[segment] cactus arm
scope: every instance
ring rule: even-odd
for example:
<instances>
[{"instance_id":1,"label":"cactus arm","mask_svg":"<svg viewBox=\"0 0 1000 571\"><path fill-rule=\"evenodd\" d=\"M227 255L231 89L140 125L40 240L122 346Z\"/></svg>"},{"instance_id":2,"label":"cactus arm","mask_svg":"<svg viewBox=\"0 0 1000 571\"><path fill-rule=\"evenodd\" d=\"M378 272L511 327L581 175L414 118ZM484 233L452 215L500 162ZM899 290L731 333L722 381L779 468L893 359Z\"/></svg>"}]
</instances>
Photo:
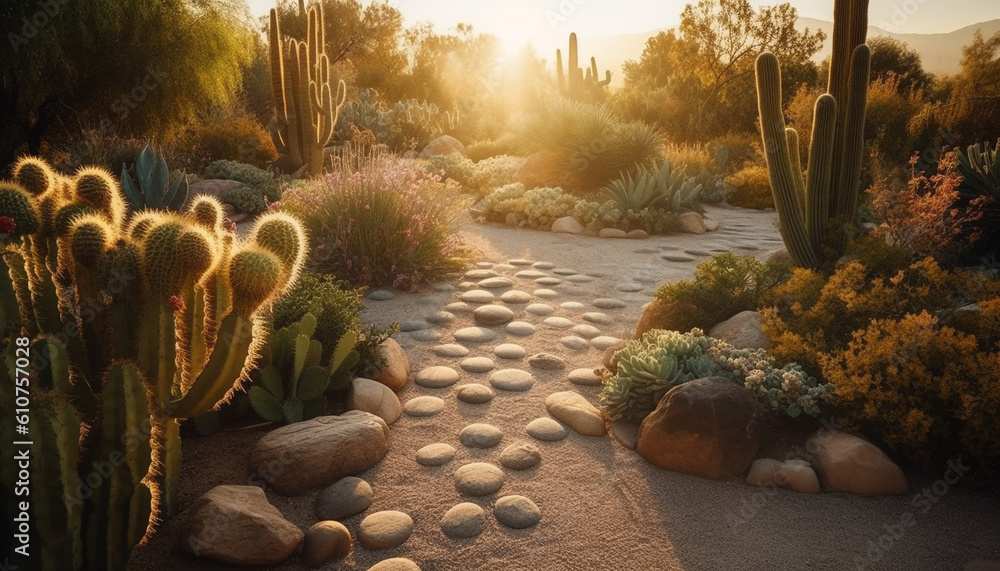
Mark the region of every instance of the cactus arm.
<instances>
[{"instance_id":1,"label":"cactus arm","mask_svg":"<svg viewBox=\"0 0 1000 571\"><path fill-rule=\"evenodd\" d=\"M32 481L36 485L45 485L44 492L32 494L33 508L36 529L45 540L45 549L40 550L41 570L61 570L67 568L66 554L71 554L76 569L82 565L83 553L81 532L82 506L79 502L67 501L63 498L78 498L75 489L77 473L77 463L80 453L79 445L80 425L74 409L67 400L56 400L36 413L36 422L32 422Z\"/></svg>"},{"instance_id":2,"label":"cactus arm","mask_svg":"<svg viewBox=\"0 0 1000 571\"><path fill-rule=\"evenodd\" d=\"M861 167L864 154L864 128L870 69L870 49L866 44L860 44L855 48L851 62L848 96L846 100L847 114L841 151L835 155L834 163L836 167L836 157L841 157L839 177L834 179L833 188L837 190L835 209L831 211L831 216L846 227L846 231L838 233L838 251L843 252L851 236L849 231L856 206L859 192ZM833 171L835 177L839 171Z\"/></svg>"},{"instance_id":3,"label":"cactus arm","mask_svg":"<svg viewBox=\"0 0 1000 571\"><path fill-rule=\"evenodd\" d=\"M809 161L810 171L806 196L807 230L811 237L814 251L821 252L826 239L827 226L829 222L829 209L837 114L837 104L832 95L823 94L816 100Z\"/></svg>"},{"instance_id":4,"label":"cactus arm","mask_svg":"<svg viewBox=\"0 0 1000 571\"><path fill-rule=\"evenodd\" d=\"M796 197L799 202L799 208L803 208L802 199L805 195L805 185L802 174L803 170L801 165L798 134L794 128L785 127L785 135L789 149L789 158L791 165L791 172L796 190Z\"/></svg>"},{"instance_id":5,"label":"cactus arm","mask_svg":"<svg viewBox=\"0 0 1000 571\"><path fill-rule=\"evenodd\" d=\"M176 372L177 343L174 312L165 300L150 299L140 316L139 335L139 348L138 361L145 378L158 402L164 403L170 400Z\"/></svg>"},{"instance_id":6,"label":"cactus arm","mask_svg":"<svg viewBox=\"0 0 1000 571\"><path fill-rule=\"evenodd\" d=\"M276 149L279 153L284 154L288 152L287 141L283 135L286 131L288 123L287 116L287 98L285 88L285 79L284 58L279 23L275 8L270 9L269 42L270 78L273 103L276 111L276 128L271 130L271 137Z\"/></svg>"}]
</instances>

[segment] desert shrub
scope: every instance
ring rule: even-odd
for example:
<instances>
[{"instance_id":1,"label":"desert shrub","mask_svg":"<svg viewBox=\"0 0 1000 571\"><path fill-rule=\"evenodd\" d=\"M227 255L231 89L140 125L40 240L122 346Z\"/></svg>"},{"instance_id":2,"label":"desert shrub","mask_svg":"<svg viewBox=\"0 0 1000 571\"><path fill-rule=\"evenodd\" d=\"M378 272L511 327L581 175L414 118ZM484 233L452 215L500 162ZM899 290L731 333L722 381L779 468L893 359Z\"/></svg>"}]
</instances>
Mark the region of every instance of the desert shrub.
<instances>
[{"instance_id":1,"label":"desert shrub","mask_svg":"<svg viewBox=\"0 0 1000 571\"><path fill-rule=\"evenodd\" d=\"M445 184L439 176L427 173L413 162L374 150L362 155L349 153L334 162L338 169L323 178L298 184L284 193L281 209L301 218L314 242L309 264L316 270L331 274L354 285L391 285L396 288L411 289L426 281L438 279L463 268L468 254L456 235L457 218L468 201L462 199L454 185Z\"/></svg>"},{"instance_id":2,"label":"desert shrub","mask_svg":"<svg viewBox=\"0 0 1000 571\"><path fill-rule=\"evenodd\" d=\"M962 181L958 188L960 194L958 204L962 206L969 205L981 215L973 230L980 238L980 242L966 253L972 256L996 260L1000 252L1000 138L992 148L988 141L982 148L978 143L967 148L965 152L956 151L959 172L962 176Z\"/></svg>"},{"instance_id":3,"label":"desert shrub","mask_svg":"<svg viewBox=\"0 0 1000 571\"><path fill-rule=\"evenodd\" d=\"M710 153L704 145L694 144L670 144L664 147L664 154L667 160L672 164L685 166L685 172L687 176L697 177L704 173L719 173L723 169L717 162L713 153Z\"/></svg>"},{"instance_id":4,"label":"desert shrub","mask_svg":"<svg viewBox=\"0 0 1000 571\"><path fill-rule=\"evenodd\" d=\"M99 130L85 130L71 147L66 148L64 153L65 161L55 166L66 172L73 172L84 166L96 166L103 167L116 176L120 176L123 165L131 167L147 143L134 137L124 137L114 134L107 134Z\"/></svg>"},{"instance_id":5,"label":"desert shrub","mask_svg":"<svg viewBox=\"0 0 1000 571\"><path fill-rule=\"evenodd\" d=\"M246 214L250 216L255 216L263 212L268 209L268 205L260 191L250 186L241 184L226 190L219 197L221 202L231 205L236 213Z\"/></svg>"},{"instance_id":6,"label":"desert shrub","mask_svg":"<svg viewBox=\"0 0 1000 571\"><path fill-rule=\"evenodd\" d=\"M727 187L727 201L734 206L757 209L774 208L774 203L767 166L757 165L748 166L725 178L725 183Z\"/></svg>"},{"instance_id":7,"label":"desert shrub","mask_svg":"<svg viewBox=\"0 0 1000 571\"><path fill-rule=\"evenodd\" d=\"M513 182L516 174L524 163L524 159L516 156L500 155L480 160L475 163L473 179L475 188L481 192L486 192L490 190Z\"/></svg>"},{"instance_id":8,"label":"desert shrub","mask_svg":"<svg viewBox=\"0 0 1000 571\"><path fill-rule=\"evenodd\" d=\"M466 151L469 158L474 161L481 161L488 158L506 155L512 156L523 155L525 152L525 146L515 134L511 133L506 133L498 138L474 141L466 146Z\"/></svg>"},{"instance_id":9,"label":"desert shrub","mask_svg":"<svg viewBox=\"0 0 1000 571\"><path fill-rule=\"evenodd\" d=\"M760 134L742 133L729 133L722 136L714 138L707 142L705 147L723 172L731 174L737 172L748 165L766 164L763 159L760 147ZM717 152L720 148L725 149L724 156ZM719 160L724 157L724 161Z\"/></svg>"},{"instance_id":10,"label":"desert shrub","mask_svg":"<svg viewBox=\"0 0 1000 571\"><path fill-rule=\"evenodd\" d=\"M663 284L655 294L665 311L669 312L668 320L676 330L687 331L695 328L706 329L743 311L756 311L767 292L787 280L792 275L789 263L777 259L761 262L751 255L741 256L730 253L720 253L702 262L695 268L695 279Z\"/></svg>"},{"instance_id":11,"label":"desert shrub","mask_svg":"<svg viewBox=\"0 0 1000 571\"><path fill-rule=\"evenodd\" d=\"M833 389L832 385L820 383L793 363L777 368L765 350L757 349L736 349L723 341L705 336L700 329L695 328L688 333L650 329L640 339L628 341L623 348L615 352L616 373L605 370L601 401L612 421L621 419L638 423L653 411L666 392L675 386L699 378L719 376L744 386L772 411L795 418L804 413L811 416L819 416L821 404Z\"/></svg>"},{"instance_id":12,"label":"desert shrub","mask_svg":"<svg viewBox=\"0 0 1000 571\"><path fill-rule=\"evenodd\" d=\"M473 190L479 190L475 188L475 164L473 161L459 153L448 153L450 154L432 155L426 159L428 169L431 174L439 174L444 180L451 179L466 189Z\"/></svg>"},{"instance_id":13,"label":"desert shrub","mask_svg":"<svg viewBox=\"0 0 1000 571\"><path fill-rule=\"evenodd\" d=\"M193 172L201 172L213 161L228 160L264 168L278 156L273 143L262 126L249 116L237 116L226 120L207 123L195 123L188 126L171 142L172 157L177 166Z\"/></svg>"}]
</instances>

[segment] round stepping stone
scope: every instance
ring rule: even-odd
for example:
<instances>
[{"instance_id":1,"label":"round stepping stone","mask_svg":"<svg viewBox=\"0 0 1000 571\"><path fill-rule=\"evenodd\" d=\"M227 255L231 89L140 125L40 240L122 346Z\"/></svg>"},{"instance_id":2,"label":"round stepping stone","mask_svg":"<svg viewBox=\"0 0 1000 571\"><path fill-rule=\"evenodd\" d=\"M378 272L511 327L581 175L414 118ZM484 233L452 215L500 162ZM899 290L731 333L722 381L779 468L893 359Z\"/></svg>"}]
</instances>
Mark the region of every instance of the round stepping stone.
<instances>
[{"instance_id":1,"label":"round stepping stone","mask_svg":"<svg viewBox=\"0 0 1000 571\"><path fill-rule=\"evenodd\" d=\"M517 495L510 495L498 499L495 503L493 513L498 522L509 528L518 529L525 529L535 525L541 520L541 511L535 503L526 497Z\"/></svg>"},{"instance_id":2,"label":"round stepping stone","mask_svg":"<svg viewBox=\"0 0 1000 571\"><path fill-rule=\"evenodd\" d=\"M484 326L493 326L502 325L508 323L513 319L514 315L513 311L506 306L493 304L481 306L475 309L473 313L474 320L477 325Z\"/></svg>"},{"instance_id":3,"label":"round stepping stone","mask_svg":"<svg viewBox=\"0 0 1000 571\"><path fill-rule=\"evenodd\" d=\"M365 480L355 477L345 477L330 485L317 495L313 504L316 517L320 520L341 520L363 512L371 505L373 493L371 487Z\"/></svg>"},{"instance_id":4,"label":"round stepping stone","mask_svg":"<svg viewBox=\"0 0 1000 571\"><path fill-rule=\"evenodd\" d=\"M304 564L310 567L319 567L325 563L334 561L345 557L351 550L353 542L350 531L340 522L327 520L318 522L312 526L306 531L303 542L303 547L300 559Z\"/></svg>"},{"instance_id":5,"label":"round stepping stone","mask_svg":"<svg viewBox=\"0 0 1000 571\"><path fill-rule=\"evenodd\" d=\"M456 319L455 314L448 311L439 311L425 318L425 320L429 323L437 325L441 325L450 323Z\"/></svg>"},{"instance_id":6,"label":"round stepping stone","mask_svg":"<svg viewBox=\"0 0 1000 571\"><path fill-rule=\"evenodd\" d=\"M501 430L495 426L483 423L475 423L467 426L460 431L459 440L466 447L483 449L487 448L491 448L499 444L502 439L503 435Z\"/></svg>"},{"instance_id":7,"label":"round stepping stone","mask_svg":"<svg viewBox=\"0 0 1000 571\"><path fill-rule=\"evenodd\" d=\"M554 418L566 424L576 432L585 436L603 436L606 432L605 422L598 409L579 393L572 391L551 393L545 400L546 409Z\"/></svg>"},{"instance_id":8,"label":"round stepping stone","mask_svg":"<svg viewBox=\"0 0 1000 571\"><path fill-rule=\"evenodd\" d=\"M401 545L410 537L414 525L411 517L403 512L389 510L374 513L364 518L357 528L357 537L363 547L373 550L389 549Z\"/></svg>"},{"instance_id":9,"label":"round stepping stone","mask_svg":"<svg viewBox=\"0 0 1000 571\"><path fill-rule=\"evenodd\" d=\"M564 302L560 304L560 308L572 311L577 311L582 310L586 307L583 303L574 301L567 301L569 302Z\"/></svg>"},{"instance_id":10,"label":"round stepping stone","mask_svg":"<svg viewBox=\"0 0 1000 571\"><path fill-rule=\"evenodd\" d=\"M534 385L534 379L532 375L526 371L518 369L503 369L494 373L490 378L490 382L493 387L499 390L518 392L523 392L528 390Z\"/></svg>"},{"instance_id":11,"label":"round stepping stone","mask_svg":"<svg viewBox=\"0 0 1000 571\"><path fill-rule=\"evenodd\" d=\"M486 517L483 508L471 502L464 502L454 506L447 511L441 521L441 528L444 534L450 537L459 539L475 537L482 533L485 527Z\"/></svg>"},{"instance_id":12,"label":"round stepping stone","mask_svg":"<svg viewBox=\"0 0 1000 571\"><path fill-rule=\"evenodd\" d=\"M438 296L427 296L423 297L418 297L415 302L420 305L436 306L443 304L443 299Z\"/></svg>"},{"instance_id":13,"label":"round stepping stone","mask_svg":"<svg viewBox=\"0 0 1000 571\"><path fill-rule=\"evenodd\" d=\"M482 280L476 283L479 287L487 289L500 289L512 287L514 284L513 280L503 277L494 277Z\"/></svg>"},{"instance_id":14,"label":"round stepping stone","mask_svg":"<svg viewBox=\"0 0 1000 571\"><path fill-rule=\"evenodd\" d=\"M508 260L508 264L515 266L531 266L533 262L529 260L525 259L512 259Z\"/></svg>"},{"instance_id":15,"label":"round stepping stone","mask_svg":"<svg viewBox=\"0 0 1000 571\"><path fill-rule=\"evenodd\" d=\"M452 461L456 453L456 449L451 445L444 443L435 443L423 447L418 450L415 457L418 464L425 466L440 466L448 463Z\"/></svg>"},{"instance_id":16,"label":"round stepping stone","mask_svg":"<svg viewBox=\"0 0 1000 571\"><path fill-rule=\"evenodd\" d=\"M577 336L567 336L560 339L560 344L569 349L575 351L583 351L590 348L590 344L588 340Z\"/></svg>"},{"instance_id":17,"label":"round stepping stone","mask_svg":"<svg viewBox=\"0 0 1000 571\"><path fill-rule=\"evenodd\" d=\"M614 318L604 313L600 312L589 312L583 314L582 317L585 321L604 325L614 323Z\"/></svg>"},{"instance_id":18,"label":"round stepping stone","mask_svg":"<svg viewBox=\"0 0 1000 571\"><path fill-rule=\"evenodd\" d=\"M462 494L473 496L483 496L495 493L503 487L504 475L500 468L488 463L471 463L461 467L454 473L456 489Z\"/></svg>"},{"instance_id":19,"label":"round stepping stone","mask_svg":"<svg viewBox=\"0 0 1000 571\"><path fill-rule=\"evenodd\" d=\"M447 344L434 347L432 350L438 357L459 358L468 355L470 351L464 346L457 344Z\"/></svg>"},{"instance_id":20,"label":"round stepping stone","mask_svg":"<svg viewBox=\"0 0 1000 571\"><path fill-rule=\"evenodd\" d=\"M487 279L500 276L497 272L487 268L479 268L481 269L471 270L465 273L464 276L467 280L480 280Z\"/></svg>"},{"instance_id":21,"label":"round stepping stone","mask_svg":"<svg viewBox=\"0 0 1000 571\"><path fill-rule=\"evenodd\" d=\"M484 385L476 384L467 384L459 387L457 391L457 398L461 401L470 404L486 404L494 398L494 393L490 388Z\"/></svg>"},{"instance_id":22,"label":"round stepping stone","mask_svg":"<svg viewBox=\"0 0 1000 571\"><path fill-rule=\"evenodd\" d=\"M399 328L400 332L411 332L423 330L427 329L431 326L427 321L423 320L407 320L399 323Z\"/></svg>"},{"instance_id":23,"label":"round stepping stone","mask_svg":"<svg viewBox=\"0 0 1000 571\"><path fill-rule=\"evenodd\" d=\"M608 336L601 336L593 338L591 341L592 346L597 349L603 351L615 346L621 342L620 338Z\"/></svg>"},{"instance_id":24,"label":"round stepping stone","mask_svg":"<svg viewBox=\"0 0 1000 571\"><path fill-rule=\"evenodd\" d=\"M417 417L424 417L436 415L444 410L445 406L445 402L441 398L433 396L421 396L408 400L403 407L403 412L410 416Z\"/></svg>"},{"instance_id":25,"label":"round stepping stone","mask_svg":"<svg viewBox=\"0 0 1000 571\"><path fill-rule=\"evenodd\" d=\"M410 337L417 341L426 342L437 342L442 338L443 334L439 331L431 329L427 329L425 330L420 330L409 333Z\"/></svg>"},{"instance_id":26,"label":"round stepping stone","mask_svg":"<svg viewBox=\"0 0 1000 571\"><path fill-rule=\"evenodd\" d=\"M576 335L585 339L591 339L600 335L601 331L596 327L586 324L580 324L573 327L571 330Z\"/></svg>"},{"instance_id":27,"label":"round stepping stone","mask_svg":"<svg viewBox=\"0 0 1000 571\"><path fill-rule=\"evenodd\" d=\"M661 258L669 262L686 263L693 262L696 260L690 256L680 255L662 255Z\"/></svg>"},{"instance_id":28,"label":"round stepping stone","mask_svg":"<svg viewBox=\"0 0 1000 571\"><path fill-rule=\"evenodd\" d=\"M530 336L536 332L535 326L530 323L522 321L513 321L507 325L506 330L510 334L523 337Z\"/></svg>"},{"instance_id":29,"label":"round stepping stone","mask_svg":"<svg viewBox=\"0 0 1000 571\"><path fill-rule=\"evenodd\" d=\"M640 254L654 254L659 253L659 250L655 248L642 248L635 250L635 253Z\"/></svg>"},{"instance_id":30,"label":"round stepping stone","mask_svg":"<svg viewBox=\"0 0 1000 571\"><path fill-rule=\"evenodd\" d=\"M374 301L387 301L391 300L395 297L393 293L387 290L379 289L380 290L375 290L369 293L367 297Z\"/></svg>"},{"instance_id":31,"label":"round stepping stone","mask_svg":"<svg viewBox=\"0 0 1000 571\"><path fill-rule=\"evenodd\" d=\"M516 270L517 268L513 265L506 263L501 263L499 264L495 264L492 269L499 272L507 272Z\"/></svg>"},{"instance_id":32,"label":"round stepping stone","mask_svg":"<svg viewBox=\"0 0 1000 571\"><path fill-rule=\"evenodd\" d=\"M488 291L480 289L474 289L464 292L460 297L461 301L480 304L492 302L495 298L494 294Z\"/></svg>"},{"instance_id":33,"label":"round stepping stone","mask_svg":"<svg viewBox=\"0 0 1000 571\"><path fill-rule=\"evenodd\" d=\"M453 313L463 313L470 312L474 309L470 305L462 301L458 301L449 304L445 306L446 310Z\"/></svg>"},{"instance_id":34,"label":"round stepping stone","mask_svg":"<svg viewBox=\"0 0 1000 571\"><path fill-rule=\"evenodd\" d=\"M525 309L525 311L533 315L542 316L550 315L555 312L555 309L549 305L545 304L538 303L534 303L529 305Z\"/></svg>"},{"instance_id":35,"label":"round stepping stone","mask_svg":"<svg viewBox=\"0 0 1000 571\"><path fill-rule=\"evenodd\" d=\"M458 288L454 284L446 282L437 282L430 285L433 291L444 293L449 293L454 291Z\"/></svg>"},{"instance_id":36,"label":"round stepping stone","mask_svg":"<svg viewBox=\"0 0 1000 571\"><path fill-rule=\"evenodd\" d=\"M465 291L473 290L477 287L475 282L468 281L464 281L459 283L457 287L462 290Z\"/></svg>"},{"instance_id":37,"label":"round stepping stone","mask_svg":"<svg viewBox=\"0 0 1000 571\"><path fill-rule=\"evenodd\" d=\"M533 280L537 285L548 286L556 286L562 284L563 280L553 277L543 277Z\"/></svg>"},{"instance_id":38,"label":"round stepping stone","mask_svg":"<svg viewBox=\"0 0 1000 571\"><path fill-rule=\"evenodd\" d=\"M421 571L419 566L410 559L399 557L379 561L380 562L367 569L367 571Z\"/></svg>"},{"instance_id":39,"label":"round stepping stone","mask_svg":"<svg viewBox=\"0 0 1000 571\"><path fill-rule=\"evenodd\" d=\"M575 274L577 275L566 276L565 280L571 283L577 284L582 283L588 283L593 281L596 279L595 277L583 274Z\"/></svg>"},{"instance_id":40,"label":"round stepping stone","mask_svg":"<svg viewBox=\"0 0 1000 571\"><path fill-rule=\"evenodd\" d=\"M475 357L466 359L460 363L460 367L464 370L474 373L485 373L495 368L495 364L493 360L485 357Z\"/></svg>"},{"instance_id":41,"label":"round stepping stone","mask_svg":"<svg viewBox=\"0 0 1000 571\"><path fill-rule=\"evenodd\" d=\"M616 285L616 290L620 292L638 292L645 288L641 283L628 282Z\"/></svg>"},{"instance_id":42,"label":"round stepping stone","mask_svg":"<svg viewBox=\"0 0 1000 571\"><path fill-rule=\"evenodd\" d=\"M593 305L598 308L603 309L617 309L624 308L628 305L623 301L618 299L612 298L599 298L593 301Z\"/></svg>"},{"instance_id":43,"label":"round stepping stone","mask_svg":"<svg viewBox=\"0 0 1000 571\"><path fill-rule=\"evenodd\" d=\"M545 277L548 277L548 274L540 271L534 270L523 270L514 274L514 278L525 279L530 279L532 280Z\"/></svg>"},{"instance_id":44,"label":"round stepping stone","mask_svg":"<svg viewBox=\"0 0 1000 571\"><path fill-rule=\"evenodd\" d=\"M546 353L538 353L528 358L528 364L533 368L543 370L558 370L565 369L566 365L565 361L558 356Z\"/></svg>"},{"instance_id":45,"label":"round stepping stone","mask_svg":"<svg viewBox=\"0 0 1000 571\"><path fill-rule=\"evenodd\" d=\"M450 386L459 380L459 373L450 367L444 366L431 366L421 370L416 376L415 383L420 386L427 388L442 388Z\"/></svg>"},{"instance_id":46,"label":"round stepping stone","mask_svg":"<svg viewBox=\"0 0 1000 571\"><path fill-rule=\"evenodd\" d=\"M498 337L498 333L489 329L481 327L470 327L457 330L454 334L454 339L460 343L483 343L493 341Z\"/></svg>"},{"instance_id":47,"label":"round stepping stone","mask_svg":"<svg viewBox=\"0 0 1000 571\"><path fill-rule=\"evenodd\" d=\"M535 262L532 267L539 270L550 270L556 267L554 263L542 261L538 262Z\"/></svg>"},{"instance_id":48,"label":"round stepping stone","mask_svg":"<svg viewBox=\"0 0 1000 571\"><path fill-rule=\"evenodd\" d=\"M573 370L569 373L568 378L571 383L582 386L600 386L602 383L602 379L599 375L595 374L593 369L581 368Z\"/></svg>"},{"instance_id":49,"label":"round stepping stone","mask_svg":"<svg viewBox=\"0 0 1000 571\"><path fill-rule=\"evenodd\" d=\"M532 298L531 295L526 292L515 290L510 290L505 292L500 296L500 300L505 303L512 304L524 304L529 303Z\"/></svg>"},{"instance_id":50,"label":"round stepping stone","mask_svg":"<svg viewBox=\"0 0 1000 571\"><path fill-rule=\"evenodd\" d=\"M526 431L529 435L537 440L551 442L558 441L564 439L568 436L568 431L562 424L551 418L547 417L542 417L529 422L526 427Z\"/></svg>"},{"instance_id":51,"label":"round stepping stone","mask_svg":"<svg viewBox=\"0 0 1000 571\"><path fill-rule=\"evenodd\" d=\"M508 446L501 452L499 460L501 464L505 467L516 470L524 470L535 466L541 461L541 455L540 451L536 446L526 443L515 443Z\"/></svg>"},{"instance_id":52,"label":"round stepping stone","mask_svg":"<svg viewBox=\"0 0 1000 571\"><path fill-rule=\"evenodd\" d=\"M541 299L554 299L559 297L561 295L559 293L550 289L545 288L541 289L538 289L533 292L533 295Z\"/></svg>"},{"instance_id":53,"label":"round stepping stone","mask_svg":"<svg viewBox=\"0 0 1000 571\"><path fill-rule=\"evenodd\" d=\"M491 262L482 261L484 262L478 262L475 264L477 268L482 269L488 269L493 268L494 264Z\"/></svg>"},{"instance_id":54,"label":"round stepping stone","mask_svg":"<svg viewBox=\"0 0 1000 571\"><path fill-rule=\"evenodd\" d=\"M516 360L524 358L526 355L526 350L519 345L513 344L503 344L494 348L494 355L500 358L512 360Z\"/></svg>"},{"instance_id":55,"label":"round stepping stone","mask_svg":"<svg viewBox=\"0 0 1000 571\"><path fill-rule=\"evenodd\" d=\"M692 256L706 257L711 256L711 253L707 252L703 250L698 250L693 249L689 250L684 250L685 253Z\"/></svg>"},{"instance_id":56,"label":"round stepping stone","mask_svg":"<svg viewBox=\"0 0 1000 571\"><path fill-rule=\"evenodd\" d=\"M554 268L551 272L557 275L568 276L572 275L579 274L579 272L573 269L567 268Z\"/></svg>"},{"instance_id":57,"label":"round stepping stone","mask_svg":"<svg viewBox=\"0 0 1000 571\"><path fill-rule=\"evenodd\" d=\"M570 320L563 317L554 316L546 318L543 322L546 325L553 328L562 329L568 328L573 326L575 324Z\"/></svg>"}]
</instances>

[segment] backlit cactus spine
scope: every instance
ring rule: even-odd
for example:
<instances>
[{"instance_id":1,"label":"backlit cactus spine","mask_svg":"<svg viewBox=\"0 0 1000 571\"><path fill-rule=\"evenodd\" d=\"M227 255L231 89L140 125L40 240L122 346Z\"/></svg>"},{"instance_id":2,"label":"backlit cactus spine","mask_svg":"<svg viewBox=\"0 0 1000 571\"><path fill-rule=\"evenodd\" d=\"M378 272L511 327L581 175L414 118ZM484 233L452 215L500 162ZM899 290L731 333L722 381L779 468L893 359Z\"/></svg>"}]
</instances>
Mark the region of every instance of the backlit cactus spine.
<instances>
[{"instance_id":1,"label":"backlit cactus spine","mask_svg":"<svg viewBox=\"0 0 1000 571\"><path fill-rule=\"evenodd\" d=\"M808 165L808 181L804 181L798 161L798 137L794 129L785 127L781 96L781 81L777 58L771 53L761 53L756 62L757 92L761 127L772 192L779 218L779 229L789 253L798 266L820 268L843 255L850 239L859 193L861 162L863 158L863 135L870 65L870 50L864 42L867 31L868 0L835 0L833 48L827 92L817 98Z\"/></svg>"}]
</instances>

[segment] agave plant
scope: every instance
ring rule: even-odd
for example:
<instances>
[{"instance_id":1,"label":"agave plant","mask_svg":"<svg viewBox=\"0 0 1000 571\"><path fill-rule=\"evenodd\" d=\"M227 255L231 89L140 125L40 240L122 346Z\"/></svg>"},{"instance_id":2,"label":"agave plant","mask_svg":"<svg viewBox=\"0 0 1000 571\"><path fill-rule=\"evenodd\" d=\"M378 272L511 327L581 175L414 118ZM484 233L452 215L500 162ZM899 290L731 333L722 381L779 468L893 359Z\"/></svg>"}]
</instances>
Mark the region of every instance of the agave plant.
<instances>
[{"instance_id":1,"label":"agave plant","mask_svg":"<svg viewBox=\"0 0 1000 571\"><path fill-rule=\"evenodd\" d=\"M648 208L660 207L676 212L684 205L695 202L702 187L695 180L684 176L684 168L674 168L665 160L658 168L641 167L634 176L630 173L619 179L612 182L601 189L602 194L617 204L624 213L628 211L639 212Z\"/></svg>"},{"instance_id":2,"label":"agave plant","mask_svg":"<svg viewBox=\"0 0 1000 571\"><path fill-rule=\"evenodd\" d=\"M964 178L960 190L970 198L974 198L978 196L992 196L996 199L1000 199L1000 138L993 149L987 141L982 148L979 142L968 147L966 152L958 151L959 171Z\"/></svg>"},{"instance_id":3,"label":"agave plant","mask_svg":"<svg viewBox=\"0 0 1000 571\"><path fill-rule=\"evenodd\" d=\"M134 169L136 179L132 178L126 165L122 166L121 187L130 210L135 211L150 209L180 211L188 198L188 184L184 172L172 176L162 155L157 155L150 145L146 145L137 157Z\"/></svg>"}]
</instances>

